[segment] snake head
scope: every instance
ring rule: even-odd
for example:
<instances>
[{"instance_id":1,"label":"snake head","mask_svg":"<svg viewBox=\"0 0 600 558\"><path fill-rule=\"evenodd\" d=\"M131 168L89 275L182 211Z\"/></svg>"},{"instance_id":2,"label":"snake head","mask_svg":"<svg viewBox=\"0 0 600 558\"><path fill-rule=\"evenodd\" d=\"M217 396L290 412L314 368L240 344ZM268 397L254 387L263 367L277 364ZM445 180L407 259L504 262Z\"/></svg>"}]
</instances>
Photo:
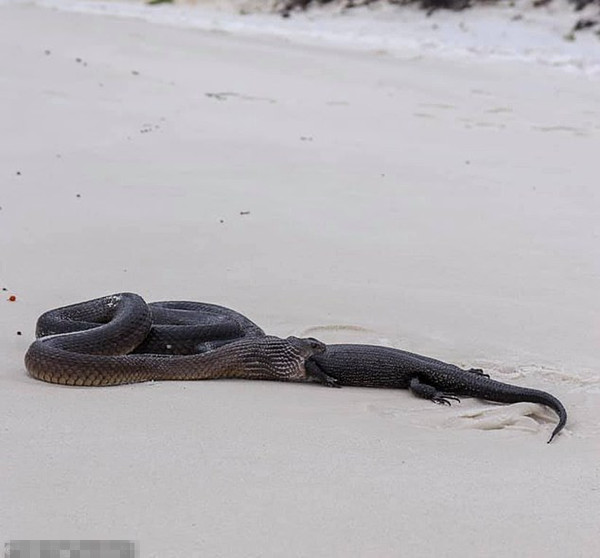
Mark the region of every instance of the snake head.
<instances>
[{"instance_id":1,"label":"snake head","mask_svg":"<svg viewBox=\"0 0 600 558\"><path fill-rule=\"evenodd\" d=\"M317 354L323 353L326 349L326 345L320 341L312 337L304 338L299 338L294 336L290 336L286 340L300 351L301 355L306 359L307 359Z\"/></svg>"}]
</instances>

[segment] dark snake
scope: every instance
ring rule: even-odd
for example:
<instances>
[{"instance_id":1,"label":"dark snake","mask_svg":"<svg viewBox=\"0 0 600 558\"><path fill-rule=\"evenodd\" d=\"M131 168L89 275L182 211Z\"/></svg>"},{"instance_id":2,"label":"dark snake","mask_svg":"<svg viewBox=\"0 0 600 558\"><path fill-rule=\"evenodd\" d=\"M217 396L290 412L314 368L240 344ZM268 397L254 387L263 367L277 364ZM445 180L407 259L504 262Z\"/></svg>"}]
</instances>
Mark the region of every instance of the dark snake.
<instances>
[{"instance_id":1,"label":"dark snake","mask_svg":"<svg viewBox=\"0 0 600 558\"><path fill-rule=\"evenodd\" d=\"M265 335L262 329L242 315L225 307L203 303L171 301L148 304L137 294L121 293L48 311L39 318L36 328L36 338L25 355L25 366L33 377L47 382L79 386L105 386L157 380L193 380L227 378L263 379L290 381L307 381L312 377L304 366L308 358L325 350L325 346L315 339L290 337L284 339Z\"/></svg>"}]
</instances>

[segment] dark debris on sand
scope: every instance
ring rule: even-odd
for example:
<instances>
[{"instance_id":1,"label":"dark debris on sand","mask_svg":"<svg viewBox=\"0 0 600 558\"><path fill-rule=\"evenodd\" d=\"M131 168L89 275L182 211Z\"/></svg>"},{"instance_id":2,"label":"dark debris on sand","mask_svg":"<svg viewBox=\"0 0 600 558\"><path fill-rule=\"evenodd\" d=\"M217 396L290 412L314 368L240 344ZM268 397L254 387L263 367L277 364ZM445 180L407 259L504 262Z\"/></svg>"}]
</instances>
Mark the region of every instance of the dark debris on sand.
<instances>
[{"instance_id":1,"label":"dark debris on sand","mask_svg":"<svg viewBox=\"0 0 600 558\"><path fill-rule=\"evenodd\" d=\"M440 9L459 11L481 4L490 4L497 3L503 0L387 0L389 4L401 5L418 4L429 15ZM277 10L282 16L287 18L295 11L302 11L314 6L338 3L345 8L350 8L372 4L378 0L281 0ZM575 23L572 32L593 28L600 34L600 0L569 0L575 11L580 11L589 6L598 6L598 14L593 17L582 17ZM533 6L538 7L550 4L553 0L534 0Z\"/></svg>"}]
</instances>

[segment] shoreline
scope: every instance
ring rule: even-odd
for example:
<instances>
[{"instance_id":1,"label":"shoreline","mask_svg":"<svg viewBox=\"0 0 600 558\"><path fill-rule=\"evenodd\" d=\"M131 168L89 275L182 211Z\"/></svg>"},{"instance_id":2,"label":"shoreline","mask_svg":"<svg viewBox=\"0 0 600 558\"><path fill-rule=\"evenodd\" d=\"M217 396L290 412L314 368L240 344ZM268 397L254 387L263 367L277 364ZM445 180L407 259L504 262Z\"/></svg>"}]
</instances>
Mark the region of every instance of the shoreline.
<instances>
[{"instance_id":1,"label":"shoreline","mask_svg":"<svg viewBox=\"0 0 600 558\"><path fill-rule=\"evenodd\" d=\"M572 73L585 75L595 80L600 76L600 39L591 33L578 33L576 37L568 38L574 24L583 14L574 11L571 4L558 1L544 7L493 5L458 12L437 11L429 17L417 6L372 5L344 10L336 6L315 7L306 12L294 12L292 17L285 19L278 14L262 10L250 11L255 5L250 1L246 9L244 3L213 0L206 4L171 4L150 6L138 1L74 0L26 0L30 4L61 11L137 19L160 25L236 35L259 39L269 38L301 45L322 46L360 52L376 52L400 58L418 56L473 62L515 62L545 66Z\"/></svg>"}]
</instances>

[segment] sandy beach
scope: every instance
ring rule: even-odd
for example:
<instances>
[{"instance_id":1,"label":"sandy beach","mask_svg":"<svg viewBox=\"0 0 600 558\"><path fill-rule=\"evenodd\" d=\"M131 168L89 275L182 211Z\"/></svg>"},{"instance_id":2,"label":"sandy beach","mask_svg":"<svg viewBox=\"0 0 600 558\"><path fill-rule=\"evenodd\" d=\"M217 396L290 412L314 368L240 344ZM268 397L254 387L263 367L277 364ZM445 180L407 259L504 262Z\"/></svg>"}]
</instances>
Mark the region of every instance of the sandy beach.
<instances>
[{"instance_id":1,"label":"sandy beach","mask_svg":"<svg viewBox=\"0 0 600 558\"><path fill-rule=\"evenodd\" d=\"M141 557L516 557L596 557L600 540L600 197L597 163L600 140L600 80L589 72L527 61L471 56L443 57L427 51L378 48L348 49L344 45L163 24L134 17L79 13L34 4L2 2L0 6L0 289L0 441L3 453L0 487L0 542L12 539L131 539L139 541ZM560 399L570 413L567 427L552 444L545 444L557 418L536 404L499 405L467 398L447 409L418 399L404 391L245 381L167 382L108 388L68 388L29 378L22 363L39 315L47 309L122 291L135 291L148 300L198 300L230 306L252 318L270 334L313 336L325 341L383 344L421 353L466 367L481 367L498 380L548 391Z\"/></svg>"}]
</instances>

